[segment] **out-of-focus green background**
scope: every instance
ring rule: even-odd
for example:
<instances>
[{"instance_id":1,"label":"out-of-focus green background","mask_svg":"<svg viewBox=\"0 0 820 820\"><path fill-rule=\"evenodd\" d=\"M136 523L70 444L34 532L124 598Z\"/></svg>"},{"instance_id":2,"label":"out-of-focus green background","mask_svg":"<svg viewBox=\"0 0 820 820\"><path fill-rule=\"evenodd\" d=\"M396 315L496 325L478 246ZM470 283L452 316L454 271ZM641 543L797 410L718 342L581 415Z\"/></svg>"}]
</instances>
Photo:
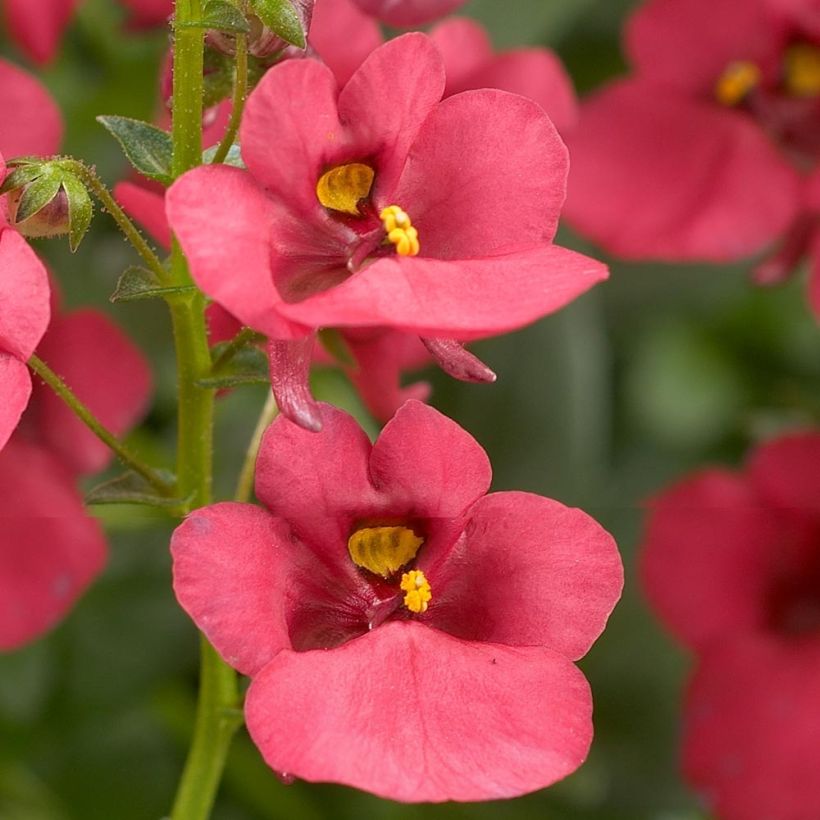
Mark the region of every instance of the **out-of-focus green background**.
<instances>
[{"instance_id":1,"label":"out-of-focus green background","mask_svg":"<svg viewBox=\"0 0 820 820\"><path fill-rule=\"evenodd\" d=\"M478 818L614 820L694 820L705 816L677 775L678 706L688 662L653 622L636 583L635 558L641 527L641 502L666 482L706 462L737 463L750 442L787 426L810 424L820 411L820 335L805 306L801 280L775 291L752 290L742 268L629 265L612 260L612 279L562 312L512 336L476 345L477 351L501 376L494 387L464 385L432 372L435 404L471 431L488 450L495 469L494 489L529 489L587 509L617 536L627 568L627 590L607 630L581 665L593 684L596 736L589 760L575 775L551 789L515 801L479 805L401 806L341 787L278 783L243 734L233 748L215 816L224 820L318 820L322 818ZM127 508L104 510L113 538L108 570L63 625L47 638L16 654L0 657L0 819L7 820L151 820L167 813L186 750L196 693L197 647L195 629L176 605L169 585L168 523L150 513ZM68 123L66 151L96 164L109 184L127 174L125 161L93 116L117 113L150 119L157 107L157 67L167 45L167 32L124 36L117 0L86 0L70 31L61 56L45 73L45 81L61 103ZM97 303L128 328L156 367L156 407L135 440L158 461L170 461L174 430L174 371L164 306L142 302L113 307L106 302L118 275L134 258L104 215L97 215L93 232L73 258L58 240L37 245L54 267L67 306ZM618 37L631 0L472 0L464 10L487 24L498 47L541 43L559 51L582 94L623 69ZM227 497L265 392L255 387L237 390L220 402L218 414L217 489ZM341 376L319 373L314 389L323 397L356 409L356 399ZM601 253L565 230L561 241L594 254ZM4 39L0 54L22 61Z\"/></svg>"}]
</instances>

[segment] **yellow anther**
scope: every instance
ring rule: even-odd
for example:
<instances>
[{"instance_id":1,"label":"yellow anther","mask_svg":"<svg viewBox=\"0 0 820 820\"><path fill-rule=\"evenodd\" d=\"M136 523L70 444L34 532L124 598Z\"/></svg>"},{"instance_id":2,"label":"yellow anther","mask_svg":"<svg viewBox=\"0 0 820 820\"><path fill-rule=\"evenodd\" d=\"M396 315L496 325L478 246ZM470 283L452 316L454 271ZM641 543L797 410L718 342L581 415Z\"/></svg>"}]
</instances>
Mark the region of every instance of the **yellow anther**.
<instances>
[{"instance_id":1,"label":"yellow anther","mask_svg":"<svg viewBox=\"0 0 820 820\"><path fill-rule=\"evenodd\" d=\"M324 173L319 179L316 186L316 194L319 201L325 208L354 216L360 216L359 203L368 197L372 186L375 174L370 166L360 163L351 163L338 166Z\"/></svg>"},{"instance_id":2,"label":"yellow anther","mask_svg":"<svg viewBox=\"0 0 820 820\"><path fill-rule=\"evenodd\" d=\"M398 254L402 256L416 256L420 251L420 247L417 229L413 227L409 215L398 206L393 205L385 208L379 213L389 242L394 245Z\"/></svg>"},{"instance_id":3,"label":"yellow anther","mask_svg":"<svg viewBox=\"0 0 820 820\"><path fill-rule=\"evenodd\" d=\"M787 91L792 95L800 97L811 97L820 96L820 48L806 43L792 45L785 53L784 82Z\"/></svg>"},{"instance_id":4,"label":"yellow anther","mask_svg":"<svg viewBox=\"0 0 820 820\"><path fill-rule=\"evenodd\" d=\"M348 548L350 556L355 564L386 579L415 558L423 542L410 528L399 526L364 527L355 531L348 540Z\"/></svg>"},{"instance_id":5,"label":"yellow anther","mask_svg":"<svg viewBox=\"0 0 820 820\"><path fill-rule=\"evenodd\" d=\"M716 83L714 91L715 96L720 103L727 106L735 106L742 102L747 95L758 85L761 79L761 71L755 63L748 61L738 61L730 64L724 71Z\"/></svg>"},{"instance_id":6,"label":"yellow anther","mask_svg":"<svg viewBox=\"0 0 820 820\"><path fill-rule=\"evenodd\" d=\"M432 598L432 594L430 585L422 571L417 570L413 570L407 573L404 573L401 580L400 587L406 594L404 598L404 605L411 611L415 613L422 613L426 611Z\"/></svg>"}]
</instances>

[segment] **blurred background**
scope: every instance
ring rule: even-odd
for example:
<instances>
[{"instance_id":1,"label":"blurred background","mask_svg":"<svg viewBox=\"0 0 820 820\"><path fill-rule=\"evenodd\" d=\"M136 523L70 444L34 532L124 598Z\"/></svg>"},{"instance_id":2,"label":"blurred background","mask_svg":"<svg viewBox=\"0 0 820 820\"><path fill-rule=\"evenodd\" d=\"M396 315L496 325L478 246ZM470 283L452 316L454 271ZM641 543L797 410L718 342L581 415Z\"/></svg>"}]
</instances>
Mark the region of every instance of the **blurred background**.
<instances>
[{"instance_id":1,"label":"blurred background","mask_svg":"<svg viewBox=\"0 0 820 820\"><path fill-rule=\"evenodd\" d=\"M431 370L435 405L470 430L489 452L494 468L494 490L524 489L585 508L616 535L627 569L627 588L606 632L581 664L593 687L596 735L589 761L574 775L552 789L506 803L406 807L341 787L279 783L243 733L234 744L215 816L220 820L318 820L322 818L511 818L515 820L694 820L707 817L677 775L678 709L689 661L659 629L643 601L634 570L644 501L665 483L705 463L738 464L750 443L784 428L809 425L820 416L820 333L805 306L801 280L771 291L751 288L744 268L623 264L610 258L612 278L560 313L514 335L476 345L476 352L500 375L496 387L464 385ZM65 622L47 638L0 660L0 819L5 820L147 820L167 813L188 745L196 694L198 653L195 629L175 603L169 583L168 521L141 508L96 508L108 524L112 545L108 569ZM123 11L115 0L85 0L58 57L43 78L63 108L67 126L65 151L94 164L109 185L128 175L127 166L115 143L93 119L100 113L152 119L158 107L158 67L168 45L167 31L123 34ZM104 215L98 214L91 234L73 257L59 240L36 244L57 275L67 306L95 303L124 325L153 362L156 405L134 442L158 463L170 463L174 438L174 369L165 306L144 301L111 306L107 297L134 255ZM497 48L531 43L551 46L562 57L581 95L624 69L618 37L632 0L472 0L462 11L485 23ZM217 493L228 497L265 394L263 386L239 388L218 403ZM316 374L315 394L365 416L344 377L329 371ZM604 255L565 229L559 241L593 255ZM4 38L0 54L22 62Z\"/></svg>"}]
</instances>

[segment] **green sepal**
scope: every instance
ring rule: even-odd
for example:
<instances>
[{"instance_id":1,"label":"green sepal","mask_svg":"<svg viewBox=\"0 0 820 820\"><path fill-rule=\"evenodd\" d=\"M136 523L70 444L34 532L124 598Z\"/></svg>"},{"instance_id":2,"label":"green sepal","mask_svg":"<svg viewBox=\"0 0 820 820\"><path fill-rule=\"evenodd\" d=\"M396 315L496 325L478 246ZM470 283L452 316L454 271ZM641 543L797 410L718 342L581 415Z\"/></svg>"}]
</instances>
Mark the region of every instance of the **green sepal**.
<instances>
[{"instance_id":1,"label":"green sepal","mask_svg":"<svg viewBox=\"0 0 820 820\"><path fill-rule=\"evenodd\" d=\"M202 378L196 382L199 387L207 389L222 389L251 384L269 384L269 367L267 358L263 352L256 347L250 346L241 349L232 355L229 360L213 369L209 375ZM213 349L215 359L218 359L221 345L216 345Z\"/></svg>"},{"instance_id":2,"label":"green sepal","mask_svg":"<svg viewBox=\"0 0 820 820\"><path fill-rule=\"evenodd\" d=\"M83 182L71 174L65 174L62 180L62 186L65 191L68 202L69 234L69 245L72 252L76 251L89 228L93 217L93 202Z\"/></svg>"},{"instance_id":3,"label":"green sepal","mask_svg":"<svg viewBox=\"0 0 820 820\"><path fill-rule=\"evenodd\" d=\"M165 185L170 185L173 180L172 171L172 138L168 133L146 122L122 116L97 116L97 121L105 127L120 144L127 158L134 168L144 176L160 182Z\"/></svg>"},{"instance_id":4,"label":"green sepal","mask_svg":"<svg viewBox=\"0 0 820 820\"><path fill-rule=\"evenodd\" d=\"M290 0L250 0L250 5L255 14L261 19L265 26L287 42L300 48L306 48L306 40L302 22L294 6Z\"/></svg>"},{"instance_id":5,"label":"green sepal","mask_svg":"<svg viewBox=\"0 0 820 820\"><path fill-rule=\"evenodd\" d=\"M97 485L86 494L85 499L86 504L135 504L166 508L184 507L191 499L185 499L163 495L143 477L134 471L129 471L121 475ZM166 471L157 471L157 476L172 486L175 478Z\"/></svg>"},{"instance_id":6,"label":"green sepal","mask_svg":"<svg viewBox=\"0 0 820 820\"><path fill-rule=\"evenodd\" d=\"M239 33L249 33L250 26L246 18L238 8L226 0L207 0L203 10L203 28L221 31L234 34Z\"/></svg>"},{"instance_id":7,"label":"green sepal","mask_svg":"<svg viewBox=\"0 0 820 820\"><path fill-rule=\"evenodd\" d=\"M123 272L118 281L114 292L110 297L110 302L120 302L156 298L168 299L177 296L192 293L197 290L194 285L176 286L163 286L152 272L139 266L131 266Z\"/></svg>"},{"instance_id":8,"label":"green sepal","mask_svg":"<svg viewBox=\"0 0 820 820\"><path fill-rule=\"evenodd\" d=\"M43 174L43 165L36 163L27 164L18 166L8 174L0 187L0 194L5 194L18 189L26 185Z\"/></svg>"},{"instance_id":9,"label":"green sepal","mask_svg":"<svg viewBox=\"0 0 820 820\"><path fill-rule=\"evenodd\" d=\"M357 363L349 345L339 330L332 328L323 328L318 331L318 338L324 349L339 363L345 366L355 367Z\"/></svg>"},{"instance_id":10,"label":"green sepal","mask_svg":"<svg viewBox=\"0 0 820 820\"><path fill-rule=\"evenodd\" d=\"M43 167L40 174L25 186L25 190L21 196L18 204L15 219L15 223L22 223L36 214L55 199L62 186L61 174L53 168Z\"/></svg>"},{"instance_id":11,"label":"green sepal","mask_svg":"<svg viewBox=\"0 0 820 820\"><path fill-rule=\"evenodd\" d=\"M242 158L239 144L235 143L230 146L222 163L231 166L242 169L246 169L246 166ZM204 151L202 156L203 164L211 164L219 147L217 144Z\"/></svg>"}]
</instances>

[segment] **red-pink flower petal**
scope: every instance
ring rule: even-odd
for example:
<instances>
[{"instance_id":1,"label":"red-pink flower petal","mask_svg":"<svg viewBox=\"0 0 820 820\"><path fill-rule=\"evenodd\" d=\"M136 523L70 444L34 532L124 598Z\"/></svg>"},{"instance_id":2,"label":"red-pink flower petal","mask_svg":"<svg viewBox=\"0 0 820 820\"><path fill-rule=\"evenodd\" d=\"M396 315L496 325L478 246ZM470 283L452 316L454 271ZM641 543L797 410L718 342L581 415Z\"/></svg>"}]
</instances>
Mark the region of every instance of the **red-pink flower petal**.
<instances>
[{"instance_id":1,"label":"red-pink flower petal","mask_svg":"<svg viewBox=\"0 0 820 820\"><path fill-rule=\"evenodd\" d=\"M748 820L752 818L775 818L779 820L812 820L820 815L820 787L817 779L816 756L820 718L820 642L816 639L787 643L756 636L716 646L701 658L686 698L682 764L687 778L699 791L710 808L723 820Z\"/></svg>"},{"instance_id":2,"label":"red-pink flower petal","mask_svg":"<svg viewBox=\"0 0 820 820\"><path fill-rule=\"evenodd\" d=\"M378 260L336 287L297 303L280 305L279 311L291 320L315 327L328 326L361 327L387 326L424 336L457 338L463 341L508 332L522 327L564 306L607 276L606 265L558 246L544 245L533 249L501 256L463 261L447 261L423 257L391 257Z\"/></svg>"},{"instance_id":3,"label":"red-pink flower petal","mask_svg":"<svg viewBox=\"0 0 820 820\"><path fill-rule=\"evenodd\" d=\"M6 112L0 119L0 152L7 157L27 155L51 155L58 151L63 129L61 113L47 90L31 75L8 62L0 59L0 111Z\"/></svg>"},{"instance_id":4,"label":"red-pink flower petal","mask_svg":"<svg viewBox=\"0 0 820 820\"><path fill-rule=\"evenodd\" d=\"M286 60L268 71L248 99L243 115L240 133L243 159L256 182L285 201L300 214L312 214L320 209L316 194L316 185L327 164L334 164L345 148L344 131L337 114L337 84L331 69L314 60ZM219 207L225 212L225 202L238 203L238 197L226 195Z\"/></svg>"},{"instance_id":5,"label":"red-pink flower petal","mask_svg":"<svg viewBox=\"0 0 820 820\"><path fill-rule=\"evenodd\" d=\"M30 357L45 332L50 316L48 275L42 263L23 238L16 231L0 226L0 350L10 353L24 361Z\"/></svg>"},{"instance_id":6,"label":"red-pink flower petal","mask_svg":"<svg viewBox=\"0 0 820 820\"><path fill-rule=\"evenodd\" d=\"M441 53L445 67L447 83L446 95L472 87L465 84L469 76L491 60L494 55L491 41L485 29L476 21L469 18L453 17L444 21L433 28L429 35Z\"/></svg>"},{"instance_id":7,"label":"red-pink flower petal","mask_svg":"<svg viewBox=\"0 0 820 820\"><path fill-rule=\"evenodd\" d=\"M426 120L411 148L394 200L377 205L398 204L407 211L419 233L422 255L446 259L473 259L525 248L553 239L565 195L568 161L566 148L543 110L533 101L493 89L466 92L444 100Z\"/></svg>"},{"instance_id":8,"label":"red-pink flower petal","mask_svg":"<svg viewBox=\"0 0 820 820\"><path fill-rule=\"evenodd\" d=\"M273 202L245 171L227 166L208 166L195 169L181 177L168 191L165 204L168 220L187 256L193 278L202 289L243 323L275 338L292 338L305 335L279 316L276 309L281 300L273 284L270 262L270 232L275 213Z\"/></svg>"},{"instance_id":9,"label":"red-pink flower petal","mask_svg":"<svg viewBox=\"0 0 820 820\"><path fill-rule=\"evenodd\" d=\"M486 453L474 438L455 422L429 406L416 401L408 401L387 424L373 447L369 462L369 471L372 482L383 496L390 498L396 508L422 518L457 518L489 489L492 475L490 463Z\"/></svg>"},{"instance_id":10,"label":"red-pink flower petal","mask_svg":"<svg viewBox=\"0 0 820 820\"><path fill-rule=\"evenodd\" d=\"M330 781L351 785L391 799L409 802L511 798L546 786L573 772L585 759L592 734L590 693L583 675L567 659L541 648L519 648L463 642L418 624L392 622L331 651L282 652L253 679L246 701L246 720L251 736L272 769L312 781Z\"/></svg>"},{"instance_id":11,"label":"red-pink flower petal","mask_svg":"<svg viewBox=\"0 0 820 820\"><path fill-rule=\"evenodd\" d=\"M379 26L373 18L366 15L358 8L352 0L324 0L315 5L309 33L309 42L322 59L332 70L340 87L343 87L368 55L382 44L383 37Z\"/></svg>"},{"instance_id":12,"label":"red-pink flower petal","mask_svg":"<svg viewBox=\"0 0 820 820\"><path fill-rule=\"evenodd\" d=\"M779 509L784 509L798 515L820 517L820 434L813 432L804 432L782 436L757 448L751 458L749 465L749 477L752 485L765 502Z\"/></svg>"},{"instance_id":13,"label":"red-pink flower petal","mask_svg":"<svg viewBox=\"0 0 820 820\"><path fill-rule=\"evenodd\" d=\"M166 24L173 13L173 0L122 0L123 5L129 10L129 24L136 28L149 27Z\"/></svg>"},{"instance_id":14,"label":"red-pink flower petal","mask_svg":"<svg viewBox=\"0 0 820 820\"><path fill-rule=\"evenodd\" d=\"M392 26L403 27L411 27L432 21L449 13L464 4L465 0L355 0L358 6L368 14L376 17Z\"/></svg>"},{"instance_id":15,"label":"red-pink flower petal","mask_svg":"<svg viewBox=\"0 0 820 820\"><path fill-rule=\"evenodd\" d=\"M415 153L429 120L435 120L445 85L444 67L440 54L430 39L421 33L411 33L387 42L368 57L339 94L338 105L339 118L346 127L359 159L375 157L377 172L371 193L374 203L397 204L384 200L393 196L397 180L403 170L411 144ZM397 66L400 71L401 93L396 94ZM436 112L428 119L434 108Z\"/></svg>"},{"instance_id":16,"label":"red-pink flower petal","mask_svg":"<svg viewBox=\"0 0 820 820\"><path fill-rule=\"evenodd\" d=\"M98 522L86 514L72 478L59 462L44 450L15 439L0 454L0 518L3 524L0 539L0 651L14 649L34 639L57 623L66 613L89 583L101 571L106 555L106 545Z\"/></svg>"},{"instance_id":17,"label":"red-pink flower petal","mask_svg":"<svg viewBox=\"0 0 820 820\"><path fill-rule=\"evenodd\" d=\"M287 341L271 340L267 347L272 391L279 411L286 417L306 430L317 432L322 428L321 413L310 391L309 378L314 337L310 335L302 339Z\"/></svg>"},{"instance_id":18,"label":"red-pink flower petal","mask_svg":"<svg viewBox=\"0 0 820 820\"><path fill-rule=\"evenodd\" d=\"M114 186L114 196L125 212L144 227L154 240L167 250L171 245L171 232L165 212L165 198L163 194L144 185L130 182L121 182Z\"/></svg>"},{"instance_id":19,"label":"red-pink flower petal","mask_svg":"<svg viewBox=\"0 0 820 820\"><path fill-rule=\"evenodd\" d=\"M781 234L794 218L799 199L799 179L761 130L742 114L670 94L661 87L638 81L624 81L611 86L588 100L582 108L580 124L569 140L573 163L565 214L575 227L612 253L634 258L663 258L727 261L755 253Z\"/></svg>"},{"instance_id":20,"label":"red-pink flower petal","mask_svg":"<svg viewBox=\"0 0 820 820\"><path fill-rule=\"evenodd\" d=\"M644 590L654 610L677 637L693 648L700 649L716 639L765 628L767 619L766 596L772 581L773 564L790 534L789 523L764 505L745 480L724 471L712 470L692 477L665 491L653 501L646 531L640 568Z\"/></svg>"},{"instance_id":21,"label":"red-pink flower petal","mask_svg":"<svg viewBox=\"0 0 820 820\"><path fill-rule=\"evenodd\" d=\"M273 514L289 521L297 533L315 549L337 551L347 559L347 539L355 516L373 508L376 496L369 475L370 440L352 417L328 405L319 404L323 430L319 433L307 431L281 416L272 423L264 436L256 464L256 493L259 499Z\"/></svg>"},{"instance_id":22,"label":"red-pink flower petal","mask_svg":"<svg viewBox=\"0 0 820 820\"><path fill-rule=\"evenodd\" d=\"M424 618L427 624L464 639L515 645L543 645L573 660L582 657L604 629L607 620L620 595L623 584L623 569L614 539L596 522L581 510L568 508L558 502L529 493L505 492L482 497L471 509L464 535L444 557L422 552L418 561L432 586L433 600Z\"/></svg>"},{"instance_id":23,"label":"red-pink flower petal","mask_svg":"<svg viewBox=\"0 0 820 820\"><path fill-rule=\"evenodd\" d=\"M291 554L287 546L290 536L287 523L250 504L221 503L192 512L175 531L171 540L175 593L180 603L227 662L245 674L255 674L283 648L290 647L285 609L282 605L289 569L287 561Z\"/></svg>"},{"instance_id":24,"label":"red-pink flower petal","mask_svg":"<svg viewBox=\"0 0 820 820\"><path fill-rule=\"evenodd\" d=\"M9 30L12 36L21 46L30 58L39 63L45 63L55 55L61 36L77 4L77 0L5 0L5 8Z\"/></svg>"},{"instance_id":25,"label":"red-pink flower petal","mask_svg":"<svg viewBox=\"0 0 820 820\"><path fill-rule=\"evenodd\" d=\"M27 366L17 358L0 351L0 450L2 450L9 438L16 428L23 412L28 404L32 388L31 380Z\"/></svg>"},{"instance_id":26,"label":"red-pink flower petal","mask_svg":"<svg viewBox=\"0 0 820 820\"><path fill-rule=\"evenodd\" d=\"M676 87L684 91L712 96L715 83L731 62L747 60L757 62L765 69L771 68L784 44L785 28L776 26L776 21L767 6L766 0L650 0L636 10L627 27L626 40L629 57L643 80Z\"/></svg>"},{"instance_id":27,"label":"red-pink flower petal","mask_svg":"<svg viewBox=\"0 0 820 820\"><path fill-rule=\"evenodd\" d=\"M121 435L130 429L145 413L151 388L150 370L142 354L114 323L101 313L92 309L83 309L54 318L38 349L38 354L61 377L102 423L116 435ZM36 398L36 415L41 439L75 472L81 474L94 473L104 468L111 458L111 452L65 405L50 389L41 388Z\"/></svg>"}]
</instances>

